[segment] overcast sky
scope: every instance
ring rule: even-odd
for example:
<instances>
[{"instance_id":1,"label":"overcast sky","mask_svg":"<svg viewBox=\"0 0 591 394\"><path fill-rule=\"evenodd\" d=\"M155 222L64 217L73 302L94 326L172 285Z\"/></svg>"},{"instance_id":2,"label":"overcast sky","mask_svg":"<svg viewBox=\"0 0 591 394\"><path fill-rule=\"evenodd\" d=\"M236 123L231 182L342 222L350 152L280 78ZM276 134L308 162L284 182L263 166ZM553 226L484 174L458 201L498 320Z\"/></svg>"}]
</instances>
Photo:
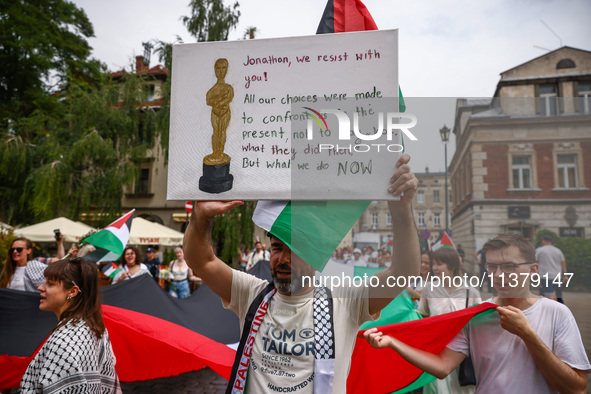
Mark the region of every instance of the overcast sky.
<instances>
[{"instance_id":1,"label":"overcast sky","mask_svg":"<svg viewBox=\"0 0 591 394\"><path fill-rule=\"evenodd\" d=\"M590 0L363 0L380 29L399 29L399 79L404 95L408 97L490 97L494 92L502 72L565 45L591 51ZM73 2L85 10L94 27L96 37L89 40L93 49L93 56L106 63L111 71L129 68L135 56L143 54L142 42L153 40L174 41L179 35L186 44L194 41L179 18L190 14L189 0L74 0ZM268 38L310 35L314 34L326 4L325 0L239 0L241 15L238 28L230 33L230 39L241 39L247 26L257 27L257 38ZM443 171L443 145L435 139L424 139L420 151L415 151L415 169L421 172L427 164L434 171ZM453 127L453 103L446 115L433 123ZM157 57L153 55L151 65L157 64ZM450 160L453 149L453 140L449 150ZM433 132L436 137L438 128L434 126Z\"/></svg>"}]
</instances>

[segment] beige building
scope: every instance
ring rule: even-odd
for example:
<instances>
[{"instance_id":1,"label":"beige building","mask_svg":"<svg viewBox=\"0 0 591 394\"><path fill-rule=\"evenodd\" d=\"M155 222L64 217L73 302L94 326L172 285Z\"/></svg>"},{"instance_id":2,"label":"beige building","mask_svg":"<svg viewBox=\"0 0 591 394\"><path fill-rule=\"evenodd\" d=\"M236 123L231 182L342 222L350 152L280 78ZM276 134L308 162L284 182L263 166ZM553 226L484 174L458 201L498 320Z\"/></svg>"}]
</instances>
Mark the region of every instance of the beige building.
<instances>
[{"instance_id":1,"label":"beige building","mask_svg":"<svg viewBox=\"0 0 591 394\"><path fill-rule=\"evenodd\" d=\"M489 239L501 233L519 233L533 240L538 230L548 229L562 236L591 237L591 231L591 86L591 52L568 47L562 47L502 73L493 98L488 100L461 99L457 101L454 131L456 138L456 150L449 167L454 199L451 205L454 241L463 245L467 256L471 256Z\"/></svg>"}]
</instances>

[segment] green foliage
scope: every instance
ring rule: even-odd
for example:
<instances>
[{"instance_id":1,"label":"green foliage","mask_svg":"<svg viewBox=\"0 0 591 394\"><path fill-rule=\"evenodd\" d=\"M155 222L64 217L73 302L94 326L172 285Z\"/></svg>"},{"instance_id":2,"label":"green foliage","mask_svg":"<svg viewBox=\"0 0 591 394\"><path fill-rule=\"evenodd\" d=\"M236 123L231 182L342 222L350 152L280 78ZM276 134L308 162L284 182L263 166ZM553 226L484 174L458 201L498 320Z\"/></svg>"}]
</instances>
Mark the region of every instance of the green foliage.
<instances>
[{"instance_id":1,"label":"green foliage","mask_svg":"<svg viewBox=\"0 0 591 394\"><path fill-rule=\"evenodd\" d=\"M175 247L169 248L168 246L163 252L163 261L160 263L163 265L168 266L170 262L176 259Z\"/></svg>"},{"instance_id":2,"label":"green foliage","mask_svg":"<svg viewBox=\"0 0 591 394\"><path fill-rule=\"evenodd\" d=\"M5 234L0 230L0 273L4 268L10 246L16 237L11 231Z\"/></svg>"},{"instance_id":3,"label":"green foliage","mask_svg":"<svg viewBox=\"0 0 591 394\"><path fill-rule=\"evenodd\" d=\"M130 74L117 84L105 79L93 85L72 78L60 95L60 99L52 111L37 110L27 117L20 118L13 123L13 132L2 133L0 137L0 172L3 176L0 192L0 219L16 223L26 223L40 221L63 215L76 219L85 212L107 213L97 225L106 225L119 214L125 185L129 185L139 174L139 165L143 162L148 150L155 146L158 130L156 113L148 108L142 108L142 102L146 100L144 89L145 80L135 74Z\"/></svg>"},{"instance_id":4,"label":"green foliage","mask_svg":"<svg viewBox=\"0 0 591 394\"><path fill-rule=\"evenodd\" d=\"M246 201L243 205L237 207L221 215L215 217L212 233L212 238L214 241L214 247L218 247L217 254L220 259L232 265L233 261L237 261L239 247L243 244L251 244L254 231L254 225L252 221L252 217L256 204L254 201Z\"/></svg>"},{"instance_id":5,"label":"green foliage","mask_svg":"<svg viewBox=\"0 0 591 394\"><path fill-rule=\"evenodd\" d=\"M569 289L582 289L591 290L591 239L573 238L569 237L561 238L556 234L548 230L541 230L536 235L536 248L542 245L541 240L542 236L548 234L553 236L555 241L555 246L561 250L564 255L567 266L567 270L573 274L572 278L569 284Z\"/></svg>"},{"instance_id":6,"label":"green foliage","mask_svg":"<svg viewBox=\"0 0 591 394\"><path fill-rule=\"evenodd\" d=\"M68 75L98 75L98 62L87 60L91 49L86 39L95 35L93 28L84 11L76 7L73 3L63 0L16 0L1 2L0 11L0 68L0 121L1 127L7 127L9 121L28 115L40 108L48 110L56 103L55 97L47 94L53 84L63 87L67 81Z\"/></svg>"},{"instance_id":7,"label":"green foliage","mask_svg":"<svg viewBox=\"0 0 591 394\"><path fill-rule=\"evenodd\" d=\"M256 34L258 33L258 29L257 28L253 26L248 26L250 27L247 27L243 35L243 39L254 39Z\"/></svg>"},{"instance_id":8,"label":"green foliage","mask_svg":"<svg viewBox=\"0 0 591 394\"><path fill-rule=\"evenodd\" d=\"M555 245L557 247L563 252L567 266L568 271L573 273L573 276L568 288L573 289L584 288L591 291L591 239L571 238L557 238L558 240Z\"/></svg>"},{"instance_id":9,"label":"green foliage","mask_svg":"<svg viewBox=\"0 0 591 394\"><path fill-rule=\"evenodd\" d=\"M548 235L552 236L555 241L556 242L559 238L559 236L555 233L549 230L545 229L544 229L537 232L535 237L535 241L534 243L536 248L542 246L542 237L546 235Z\"/></svg>"},{"instance_id":10,"label":"green foliage","mask_svg":"<svg viewBox=\"0 0 591 394\"><path fill-rule=\"evenodd\" d=\"M231 6L225 7L222 0L191 0L189 5L191 8L191 16L184 16L182 19L190 34L196 38L198 42L213 41L224 41L228 39L228 35L230 30L237 26L240 14L238 1Z\"/></svg>"}]
</instances>

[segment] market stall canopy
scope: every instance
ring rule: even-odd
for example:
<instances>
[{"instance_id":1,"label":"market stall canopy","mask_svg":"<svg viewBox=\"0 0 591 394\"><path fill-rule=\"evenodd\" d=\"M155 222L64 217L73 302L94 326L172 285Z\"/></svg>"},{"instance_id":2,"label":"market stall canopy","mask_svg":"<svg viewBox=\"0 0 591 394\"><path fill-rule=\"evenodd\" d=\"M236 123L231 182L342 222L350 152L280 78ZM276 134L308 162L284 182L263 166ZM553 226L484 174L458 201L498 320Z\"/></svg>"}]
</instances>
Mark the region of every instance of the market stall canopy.
<instances>
[{"instance_id":1,"label":"market stall canopy","mask_svg":"<svg viewBox=\"0 0 591 394\"><path fill-rule=\"evenodd\" d=\"M14 234L19 237L24 237L34 242L55 242L55 237L54 230L58 228L64 237L64 241L69 242L79 242L83 236L87 235L91 231L95 230L94 228L83 223L71 220L64 217L60 217L39 223L30 226L14 229Z\"/></svg>"},{"instance_id":2,"label":"market stall canopy","mask_svg":"<svg viewBox=\"0 0 591 394\"><path fill-rule=\"evenodd\" d=\"M153 245L174 246L182 244L184 234L180 232L165 226L136 216L133 220L130 232L129 244L136 245Z\"/></svg>"}]
</instances>

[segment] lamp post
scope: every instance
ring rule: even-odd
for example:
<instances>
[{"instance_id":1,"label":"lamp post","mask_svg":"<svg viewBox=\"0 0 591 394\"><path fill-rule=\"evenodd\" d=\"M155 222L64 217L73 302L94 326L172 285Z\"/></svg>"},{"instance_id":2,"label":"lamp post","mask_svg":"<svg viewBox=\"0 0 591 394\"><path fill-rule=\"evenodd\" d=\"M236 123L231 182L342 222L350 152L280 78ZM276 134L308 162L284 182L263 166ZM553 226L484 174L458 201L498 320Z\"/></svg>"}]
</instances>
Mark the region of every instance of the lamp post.
<instances>
[{"instance_id":1,"label":"lamp post","mask_svg":"<svg viewBox=\"0 0 591 394\"><path fill-rule=\"evenodd\" d=\"M451 130L444 125L439 131L441 138L442 142L444 142L445 162L445 202L446 228L445 232L449 234L449 222L448 199L448 178L447 155L447 144L449 140L450 131Z\"/></svg>"}]
</instances>

